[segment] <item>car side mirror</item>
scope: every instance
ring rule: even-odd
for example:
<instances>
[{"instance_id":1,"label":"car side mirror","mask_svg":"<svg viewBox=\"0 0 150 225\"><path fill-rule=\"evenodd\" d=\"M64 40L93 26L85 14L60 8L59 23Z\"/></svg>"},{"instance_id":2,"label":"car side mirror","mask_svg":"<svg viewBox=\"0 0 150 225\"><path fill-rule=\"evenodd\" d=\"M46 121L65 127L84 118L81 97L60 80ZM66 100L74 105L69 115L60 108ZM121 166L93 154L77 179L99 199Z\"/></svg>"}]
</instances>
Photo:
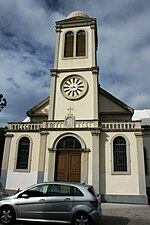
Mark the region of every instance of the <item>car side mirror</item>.
<instances>
[{"instance_id":1,"label":"car side mirror","mask_svg":"<svg viewBox=\"0 0 150 225\"><path fill-rule=\"evenodd\" d=\"M26 199L30 197L29 196L28 194L22 194L21 197Z\"/></svg>"}]
</instances>

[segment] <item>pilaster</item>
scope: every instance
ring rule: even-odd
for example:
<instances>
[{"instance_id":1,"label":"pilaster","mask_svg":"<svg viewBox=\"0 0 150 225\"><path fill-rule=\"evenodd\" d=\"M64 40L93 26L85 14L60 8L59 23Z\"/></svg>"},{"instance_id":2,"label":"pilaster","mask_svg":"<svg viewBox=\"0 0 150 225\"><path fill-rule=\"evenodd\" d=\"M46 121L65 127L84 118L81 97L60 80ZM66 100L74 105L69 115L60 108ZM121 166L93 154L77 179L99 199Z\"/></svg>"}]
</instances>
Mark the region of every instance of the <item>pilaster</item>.
<instances>
[{"instance_id":1,"label":"pilaster","mask_svg":"<svg viewBox=\"0 0 150 225\"><path fill-rule=\"evenodd\" d=\"M50 133L42 131L40 134L41 135L40 138L40 142L39 157L38 169L38 173L37 182L39 183L44 181L44 175L45 163L46 147L47 139L47 135Z\"/></svg>"},{"instance_id":2,"label":"pilaster","mask_svg":"<svg viewBox=\"0 0 150 225\"><path fill-rule=\"evenodd\" d=\"M100 185L100 151L99 153L100 149L99 150L100 142L100 131L93 131L91 132L92 136L92 151L91 149L92 155L92 184L94 187L97 193L99 193Z\"/></svg>"},{"instance_id":3,"label":"pilaster","mask_svg":"<svg viewBox=\"0 0 150 225\"><path fill-rule=\"evenodd\" d=\"M92 53L89 54L92 54L92 66L95 66L96 64L96 48L95 43L96 45L95 40L95 23L91 23L90 28L91 26L91 39L92 49Z\"/></svg>"},{"instance_id":4,"label":"pilaster","mask_svg":"<svg viewBox=\"0 0 150 225\"><path fill-rule=\"evenodd\" d=\"M135 133L136 140L137 146L137 156L138 170L139 186L139 194L143 196L145 195L146 197L146 183L145 176L144 161L144 153L143 142L143 138L142 133Z\"/></svg>"},{"instance_id":5,"label":"pilaster","mask_svg":"<svg viewBox=\"0 0 150 225\"><path fill-rule=\"evenodd\" d=\"M58 25L56 27L56 43L55 54L54 65L54 69L58 69L58 64L59 56L60 42L61 27Z\"/></svg>"},{"instance_id":6,"label":"pilaster","mask_svg":"<svg viewBox=\"0 0 150 225\"><path fill-rule=\"evenodd\" d=\"M83 183L88 183L88 169L89 155L90 150L88 149L83 149L83 151L81 153L81 178L80 182Z\"/></svg>"},{"instance_id":7,"label":"pilaster","mask_svg":"<svg viewBox=\"0 0 150 225\"><path fill-rule=\"evenodd\" d=\"M5 137L5 142L4 151L2 164L1 173L1 181L3 185L4 188L6 185L7 173L8 169L9 157L10 153L10 149L12 137L14 137L14 135L12 134L6 134Z\"/></svg>"},{"instance_id":8,"label":"pilaster","mask_svg":"<svg viewBox=\"0 0 150 225\"><path fill-rule=\"evenodd\" d=\"M93 78L93 99L94 105L93 103L94 111L94 119L98 119L98 107L99 109L98 105L99 101L98 100L98 77L99 69L98 67L94 67L92 68Z\"/></svg>"},{"instance_id":9,"label":"pilaster","mask_svg":"<svg viewBox=\"0 0 150 225\"><path fill-rule=\"evenodd\" d=\"M55 166L56 154L56 150L58 150L54 148L50 149L52 148L47 149L49 150L49 157L48 172L48 181L54 181L55 175Z\"/></svg>"},{"instance_id":10,"label":"pilaster","mask_svg":"<svg viewBox=\"0 0 150 225\"><path fill-rule=\"evenodd\" d=\"M51 86L50 90L50 94L49 109L49 118L47 119L51 120L54 120L55 106L56 89L57 75L57 70L51 70L51 83L50 87Z\"/></svg>"}]
</instances>

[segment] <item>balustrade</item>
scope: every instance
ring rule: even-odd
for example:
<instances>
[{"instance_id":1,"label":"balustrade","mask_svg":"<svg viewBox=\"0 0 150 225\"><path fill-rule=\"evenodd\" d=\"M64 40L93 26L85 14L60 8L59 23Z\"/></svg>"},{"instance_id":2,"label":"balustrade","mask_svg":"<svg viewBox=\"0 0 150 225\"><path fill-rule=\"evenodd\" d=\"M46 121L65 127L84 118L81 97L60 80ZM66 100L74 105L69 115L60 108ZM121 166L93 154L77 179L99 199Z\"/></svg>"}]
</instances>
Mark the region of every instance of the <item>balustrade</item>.
<instances>
[{"instance_id":1,"label":"balustrade","mask_svg":"<svg viewBox=\"0 0 150 225\"><path fill-rule=\"evenodd\" d=\"M41 128L48 129L56 129L75 128L98 128L98 121L91 121L93 120L85 121L81 121L77 120L79 121L75 121L74 125L69 127L65 125L64 121L47 121L39 123L29 123L31 122L26 123L22 122L23 123L9 123L8 129L11 130L40 130ZM125 130L136 129L140 129L141 127L141 123L138 121L134 122L103 122L100 124L100 128L102 128L102 130Z\"/></svg>"},{"instance_id":2,"label":"balustrade","mask_svg":"<svg viewBox=\"0 0 150 225\"><path fill-rule=\"evenodd\" d=\"M101 127L102 129L111 130L125 130L129 129L127 130L134 129L140 129L141 127L141 123L139 122L117 122L119 123L115 122L107 122L109 123L105 122L103 122L101 123Z\"/></svg>"}]
</instances>

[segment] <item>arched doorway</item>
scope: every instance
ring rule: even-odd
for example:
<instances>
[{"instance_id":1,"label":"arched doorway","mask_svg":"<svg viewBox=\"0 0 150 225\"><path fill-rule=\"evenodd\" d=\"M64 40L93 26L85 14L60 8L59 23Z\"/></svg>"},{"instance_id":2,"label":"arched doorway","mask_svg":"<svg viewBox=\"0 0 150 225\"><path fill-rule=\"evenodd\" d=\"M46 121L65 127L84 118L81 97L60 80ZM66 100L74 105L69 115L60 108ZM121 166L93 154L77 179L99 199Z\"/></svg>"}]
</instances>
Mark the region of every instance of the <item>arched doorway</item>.
<instances>
[{"instance_id":1,"label":"arched doorway","mask_svg":"<svg viewBox=\"0 0 150 225\"><path fill-rule=\"evenodd\" d=\"M74 137L70 136L66 137L65 137L60 140L57 145L56 161L55 174L55 181L61 181L76 182L80 182L81 161L81 145L79 141Z\"/></svg>"}]
</instances>

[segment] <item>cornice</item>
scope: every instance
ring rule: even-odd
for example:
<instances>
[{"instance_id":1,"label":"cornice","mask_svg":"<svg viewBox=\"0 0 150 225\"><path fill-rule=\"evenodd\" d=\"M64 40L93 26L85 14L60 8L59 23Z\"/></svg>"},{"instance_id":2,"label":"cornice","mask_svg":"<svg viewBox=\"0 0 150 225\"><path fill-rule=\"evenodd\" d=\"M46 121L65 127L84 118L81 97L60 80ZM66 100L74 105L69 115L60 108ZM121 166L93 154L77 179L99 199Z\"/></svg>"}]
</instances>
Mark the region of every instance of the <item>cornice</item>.
<instances>
[{"instance_id":1,"label":"cornice","mask_svg":"<svg viewBox=\"0 0 150 225\"><path fill-rule=\"evenodd\" d=\"M71 72L79 72L92 71L93 74L98 74L99 70L99 67L90 67L88 68L78 68L64 69L51 69L51 76L56 76L60 73L65 73L68 72L66 73Z\"/></svg>"}]
</instances>

